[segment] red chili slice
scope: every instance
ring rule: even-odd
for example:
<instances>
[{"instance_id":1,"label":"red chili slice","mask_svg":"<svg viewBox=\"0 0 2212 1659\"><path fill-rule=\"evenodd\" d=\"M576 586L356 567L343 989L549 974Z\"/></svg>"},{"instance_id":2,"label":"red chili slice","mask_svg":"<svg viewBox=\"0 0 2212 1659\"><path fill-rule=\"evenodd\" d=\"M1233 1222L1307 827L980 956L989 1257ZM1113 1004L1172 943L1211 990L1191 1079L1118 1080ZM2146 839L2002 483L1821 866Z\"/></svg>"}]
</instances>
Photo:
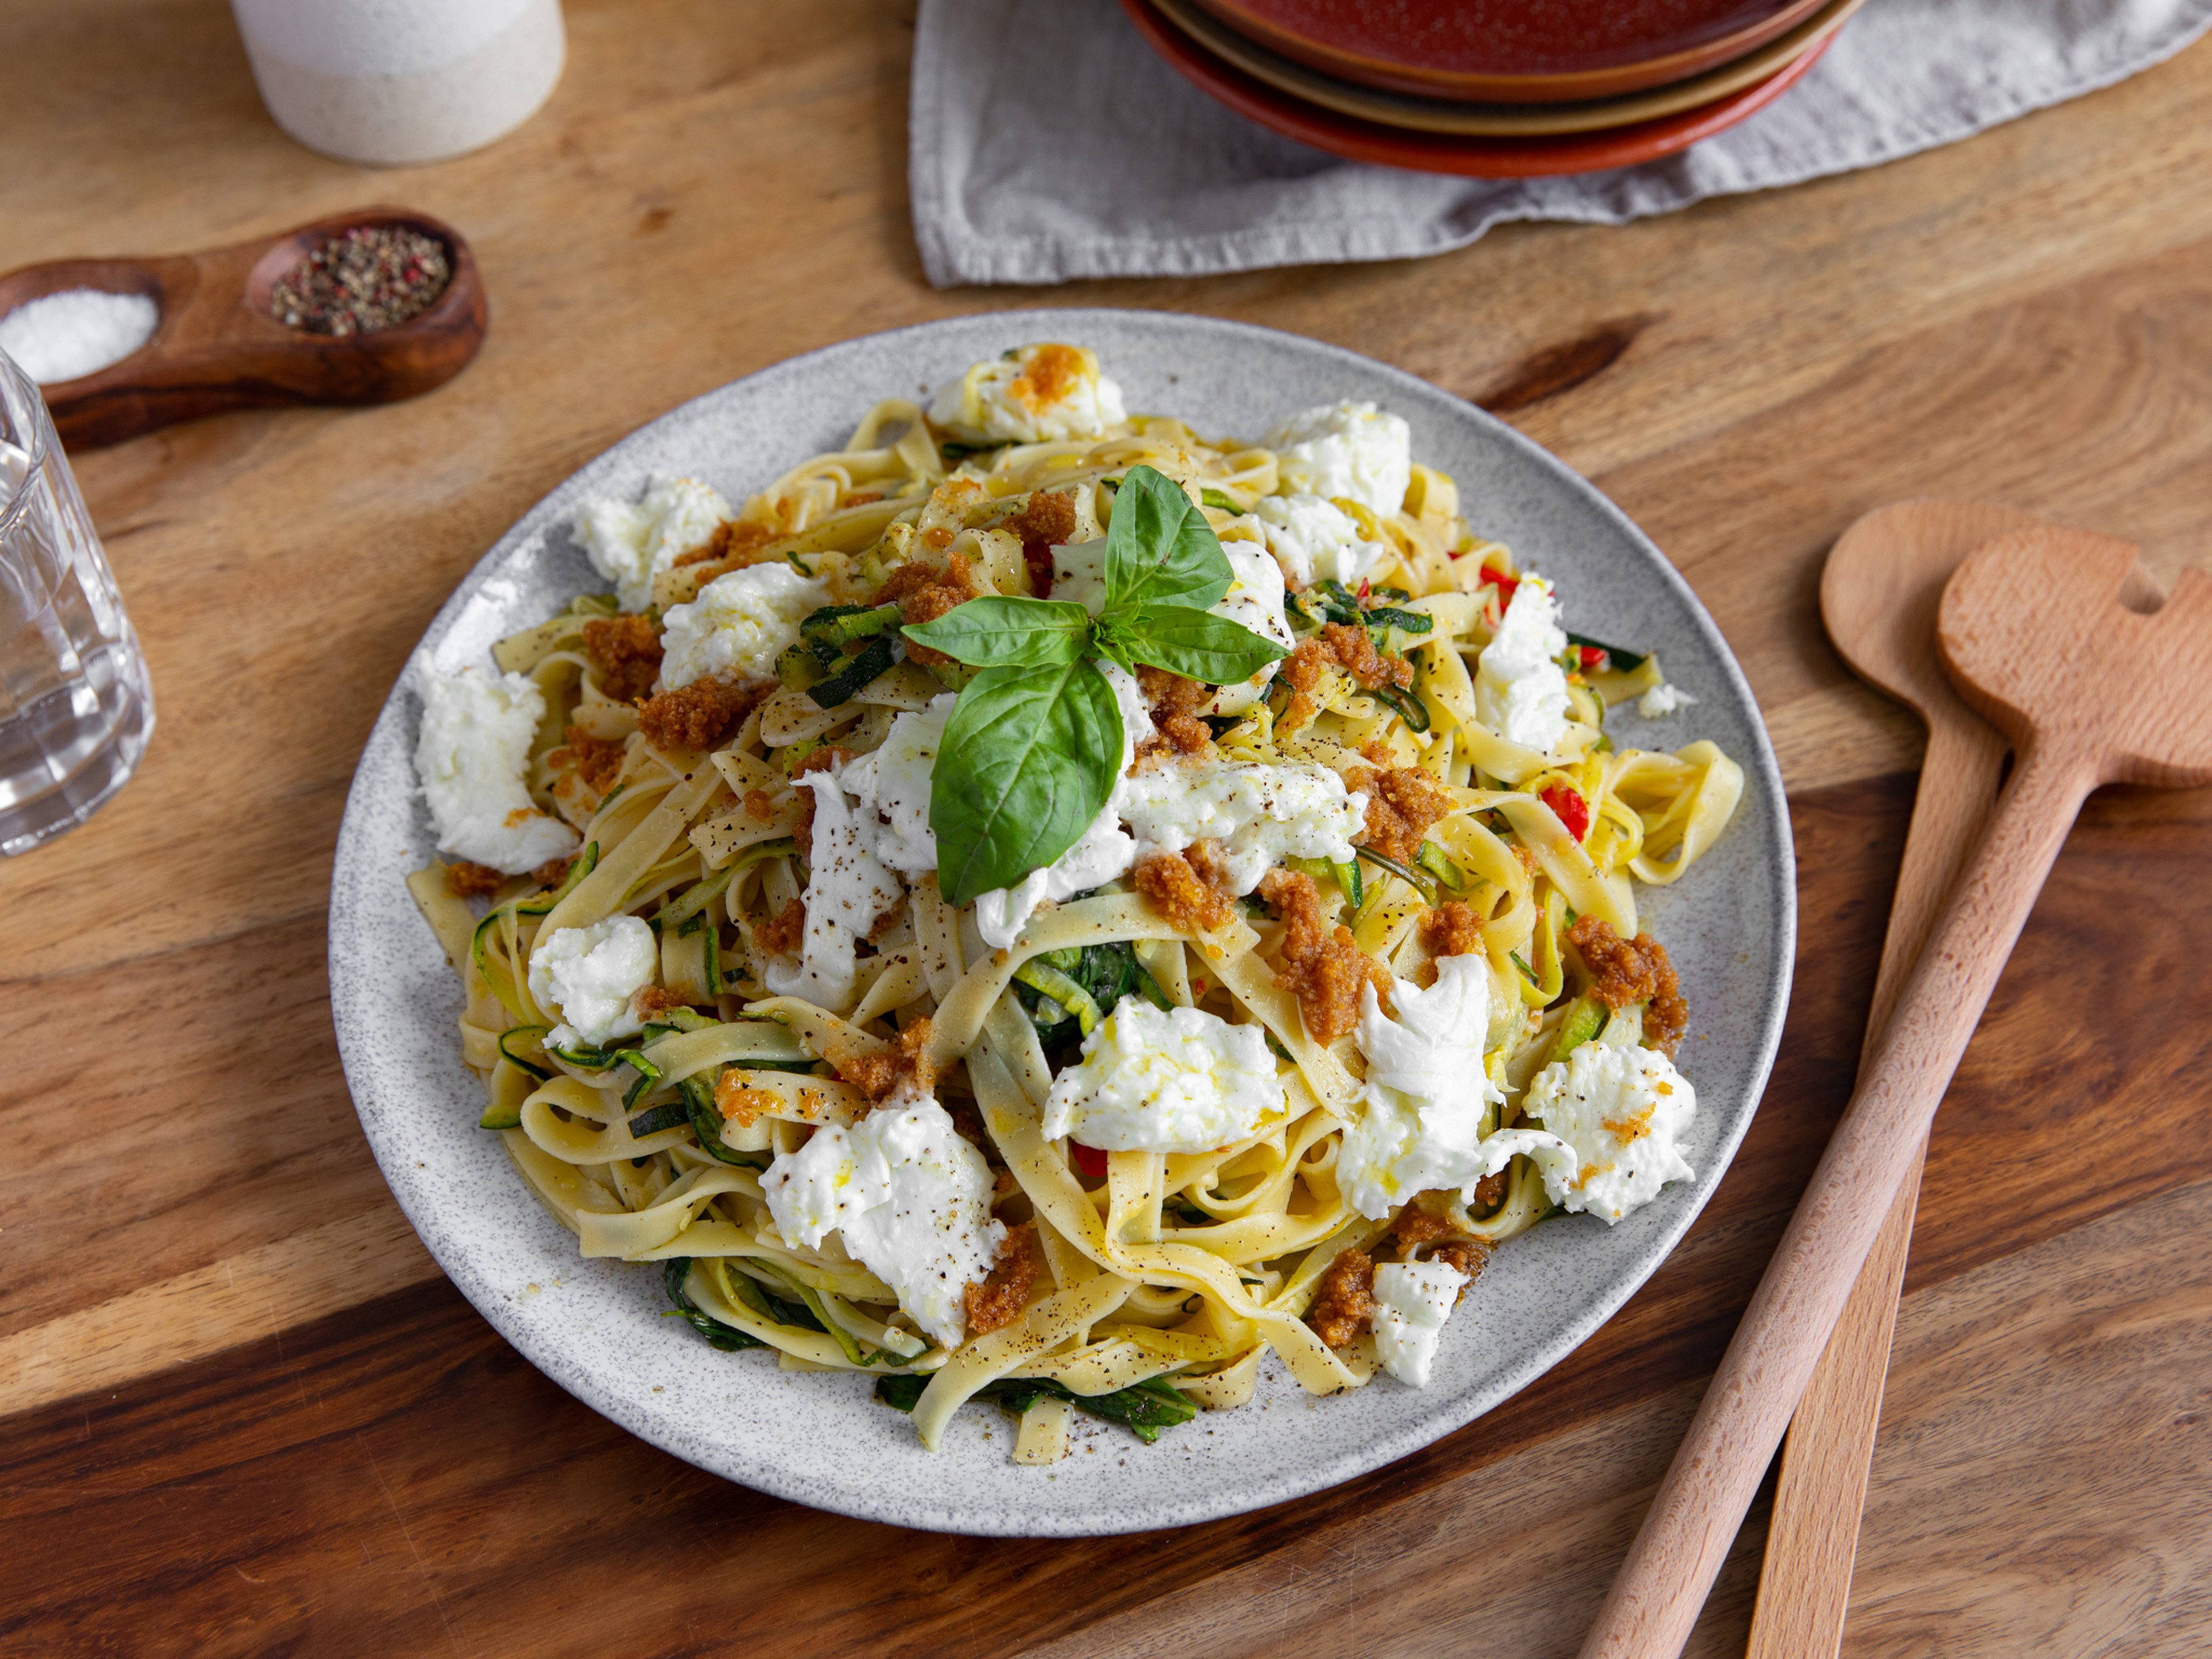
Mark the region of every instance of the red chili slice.
<instances>
[{"instance_id":1,"label":"red chili slice","mask_svg":"<svg viewBox=\"0 0 2212 1659\"><path fill-rule=\"evenodd\" d=\"M1583 669L1604 669L1607 660L1607 653L1601 647L1586 645L1579 647L1579 663Z\"/></svg>"},{"instance_id":2,"label":"red chili slice","mask_svg":"<svg viewBox=\"0 0 2212 1659\"><path fill-rule=\"evenodd\" d=\"M1582 794L1563 785L1554 785L1541 791L1539 797L1551 809L1577 842L1583 840L1589 824L1589 814L1587 802Z\"/></svg>"},{"instance_id":3,"label":"red chili slice","mask_svg":"<svg viewBox=\"0 0 2212 1659\"><path fill-rule=\"evenodd\" d=\"M1070 1140L1068 1144L1073 1161L1078 1172L1086 1179L1104 1178L1109 1168L1107 1152Z\"/></svg>"},{"instance_id":4,"label":"red chili slice","mask_svg":"<svg viewBox=\"0 0 2212 1659\"><path fill-rule=\"evenodd\" d=\"M1518 585L1518 578L1508 574L1494 567L1485 566L1482 572L1484 580L1497 587L1499 594L1501 611L1510 604Z\"/></svg>"}]
</instances>

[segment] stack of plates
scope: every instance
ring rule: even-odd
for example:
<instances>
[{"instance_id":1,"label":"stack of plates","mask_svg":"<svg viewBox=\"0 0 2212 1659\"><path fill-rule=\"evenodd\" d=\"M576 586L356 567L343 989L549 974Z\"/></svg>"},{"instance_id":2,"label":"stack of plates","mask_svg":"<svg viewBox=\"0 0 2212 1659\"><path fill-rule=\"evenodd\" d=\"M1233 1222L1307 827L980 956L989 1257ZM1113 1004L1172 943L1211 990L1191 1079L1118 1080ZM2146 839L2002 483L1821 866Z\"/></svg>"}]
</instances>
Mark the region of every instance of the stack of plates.
<instances>
[{"instance_id":1,"label":"stack of plates","mask_svg":"<svg viewBox=\"0 0 2212 1659\"><path fill-rule=\"evenodd\" d=\"M1673 154L1741 121L1802 79L1863 0L1121 0L1142 34L1178 71L1222 102L1276 131L1351 159L1452 174L1510 178L1582 173L1634 164Z\"/></svg>"}]
</instances>

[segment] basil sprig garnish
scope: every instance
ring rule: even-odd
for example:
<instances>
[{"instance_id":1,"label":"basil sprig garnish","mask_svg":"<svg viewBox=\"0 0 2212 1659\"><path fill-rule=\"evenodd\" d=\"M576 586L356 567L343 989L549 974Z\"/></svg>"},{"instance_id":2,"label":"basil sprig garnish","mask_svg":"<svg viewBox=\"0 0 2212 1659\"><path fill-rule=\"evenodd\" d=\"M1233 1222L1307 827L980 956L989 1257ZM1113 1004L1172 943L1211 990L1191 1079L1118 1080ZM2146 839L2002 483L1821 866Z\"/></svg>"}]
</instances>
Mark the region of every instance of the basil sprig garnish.
<instances>
[{"instance_id":1,"label":"basil sprig garnish","mask_svg":"<svg viewBox=\"0 0 2212 1659\"><path fill-rule=\"evenodd\" d=\"M1098 617L1070 602L995 595L969 600L933 621L904 628L907 639L981 671L960 693L933 768L930 823L938 844L939 884L948 902L959 907L1051 863L1082 836L1112 795L1125 735L1119 704L1094 659L1105 658L1132 672L1140 663L1212 684L1237 684L1287 653L1274 641L1210 611L1233 584L1233 571L1210 526L1181 488L1153 468L1139 465L1127 473L1115 497L1105 549L1104 599Z\"/></svg>"}]
</instances>

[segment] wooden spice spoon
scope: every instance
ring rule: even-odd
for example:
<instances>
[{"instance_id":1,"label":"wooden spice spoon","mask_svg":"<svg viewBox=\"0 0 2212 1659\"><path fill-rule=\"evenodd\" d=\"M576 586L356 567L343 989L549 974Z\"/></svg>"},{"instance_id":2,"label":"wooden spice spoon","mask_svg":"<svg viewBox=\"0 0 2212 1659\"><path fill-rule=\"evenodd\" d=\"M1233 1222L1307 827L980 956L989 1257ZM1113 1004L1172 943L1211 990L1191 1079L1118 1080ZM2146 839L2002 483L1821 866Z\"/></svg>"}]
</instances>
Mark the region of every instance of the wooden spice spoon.
<instances>
[{"instance_id":1,"label":"wooden spice spoon","mask_svg":"<svg viewBox=\"0 0 2212 1659\"><path fill-rule=\"evenodd\" d=\"M35 298L81 287L143 295L154 300L161 314L153 338L134 353L93 374L40 387L64 445L76 450L116 443L173 423L238 409L287 404L365 404L400 400L431 390L457 374L476 355L486 330L487 306L481 276L469 245L454 228L427 215L397 207L369 207L322 218L277 235L179 256L64 260L23 267L0 276L0 316ZM408 320L372 333L335 337L285 325L270 314L270 293L278 279L311 250L346 228L373 226L412 228L444 243L452 270L447 287L432 304Z\"/></svg>"},{"instance_id":2,"label":"wooden spice spoon","mask_svg":"<svg viewBox=\"0 0 2212 1659\"><path fill-rule=\"evenodd\" d=\"M2099 785L2118 781L2176 787L2212 782L2212 708L2200 690L2212 667L2212 577L2185 570L2171 599L2151 615L2124 599L2135 550L2109 538L2041 524L2011 532L1975 550L1946 586L1938 612L1938 646L1960 695L2011 740L2018 761L1984 838L1962 872L1657 1495L1582 1651L1585 1658L1677 1655L1927 1132L1936 1109L2082 801Z\"/></svg>"},{"instance_id":3,"label":"wooden spice spoon","mask_svg":"<svg viewBox=\"0 0 2212 1659\"><path fill-rule=\"evenodd\" d=\"M1996 798L2008 741L1960 698L1943 672L1935 635L1942 585L1975 546L2043 520L1987 503L1923 499L1886 506L1857 520L1835 544L1823 570L1820 605L1831 641L1860 678L1919 713L1928 726L1928 740L1868 1019L1862 1058L1870 1054L1965 858L1981 836ZM1922 1144L1795 1414L1785 1444L1746 1659L1832 1659L1840 1648L1855 1552L1925 1149ZM2130 573L2152 605L2158 595L2137 567Z\"/></svg>"}]
</instances>

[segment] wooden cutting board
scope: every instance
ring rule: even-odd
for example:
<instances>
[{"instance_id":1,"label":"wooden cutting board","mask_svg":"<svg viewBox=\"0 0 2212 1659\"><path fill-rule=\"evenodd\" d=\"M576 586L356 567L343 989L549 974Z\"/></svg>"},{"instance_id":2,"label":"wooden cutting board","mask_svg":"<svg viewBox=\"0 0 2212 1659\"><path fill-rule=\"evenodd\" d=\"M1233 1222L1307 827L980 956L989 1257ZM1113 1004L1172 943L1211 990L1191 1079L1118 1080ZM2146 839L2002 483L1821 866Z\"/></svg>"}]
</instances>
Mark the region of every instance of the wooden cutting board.
<instances>
[{"instance_id":1,"label":"wooden cutting board","mask_svg":"<svg viewBox=\"0 0 2212 1659\"><path fill-rule=\"evenodd\" d=\"M1571 1653L1849 1087L1918 745L1915 725L1854 682L1821 640L1814 596L1827 544L1866 507L1929 490L1996 500L2136 540L2161 577L2206 557L2212 398L2210 52L1952 149L1867 173L1618 228L1522 228L1429 262L1071 288L1051 298L1205 310L1338 340L1488 403L1598 480L1674 557L1738 649L1778 741L1798 834L1804 940L1792 1017L1768 1098L1721 1191L1674 1258L1591 1344L1513 1402L1434 1448L1331 1494L1182 1533L1081 1543L988 1543L898 1532L801 1510L696 1474L582 1409L509 1351L442 1280L393 1207L355 1127L327 1021L323 912L342 798L374 714L428 617L503 526L577 464L672 403L793 352L873 328L1046 296L927 289L915 266L902 187L908 18L870 4L570 0L570 71L544 115L484 155L374 179L293 147L261 113L225 7L114 0L11 19L0 122L0 264L242 240L380 195L421 204L471 238L500 321L467 376L389 410L230 415L86 457L78 471L152 659L161 723L140 777L88 828L0 869L0 1000L13 1035L0 1102L0 1652L909 1655ZM2212 1212L2197 960L2212 933L2212 798L2108 793L2091 801L1970 1053L1932 1146L1854 1593L1847 1652L2193 1651L2212 1555L2212 1275L2197 1245ZM1755 1512L1692 1650L1741 1652L1764 1519Z\"/></svg>"}]
</instances>

